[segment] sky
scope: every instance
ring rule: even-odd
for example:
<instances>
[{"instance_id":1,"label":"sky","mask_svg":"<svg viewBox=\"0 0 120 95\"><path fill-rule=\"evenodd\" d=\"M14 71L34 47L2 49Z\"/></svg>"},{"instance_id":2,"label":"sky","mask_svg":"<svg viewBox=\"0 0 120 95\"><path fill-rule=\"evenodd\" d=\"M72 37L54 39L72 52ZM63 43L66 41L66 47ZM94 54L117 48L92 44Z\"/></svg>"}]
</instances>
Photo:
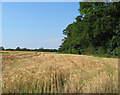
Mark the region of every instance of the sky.
<instances>
[{"instance_id":1,"label":"sky","mask_svg":"<svg viewBox=\"0 0 120 95\"><path fill-rule=\"evenodd\" d=\"M42 47L46 49L46 48L51 49L58 49L62 42L62 39L66 36L64 35L63 34L63 30L70 24L76 21L75 19L79 14L78 10L79 6L79 3L77 2L16 2L18 3L12 2L3 2L2 7L2 46L5 48L14 48L19 47L24 48L37 49Z\"/></svg>"}]
</instances>

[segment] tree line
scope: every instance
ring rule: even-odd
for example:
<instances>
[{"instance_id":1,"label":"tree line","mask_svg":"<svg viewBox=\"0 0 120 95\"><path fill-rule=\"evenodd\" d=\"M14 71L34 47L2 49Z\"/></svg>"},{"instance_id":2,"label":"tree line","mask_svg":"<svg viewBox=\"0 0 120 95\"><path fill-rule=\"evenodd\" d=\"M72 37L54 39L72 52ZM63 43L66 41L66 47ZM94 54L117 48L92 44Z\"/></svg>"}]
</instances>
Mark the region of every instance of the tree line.
<instances>
[{"instance_id":1,"label":"tree line","mask_svg":"<svg viewBox=\"0 0 120 95\"><path fill-rule=\"evenodd\" d=\"M16 49L12 49L8 48L10 49L5 49L5 48L1 46L0 49L0 50L9 51L34 51L47 52L57 52L57 49L46 49L42 48L36 49L30 49L17 47Z\"/></svg>"},{"instance_id":2,"label":"tree line","mask_svg":"<svg viewBox=\"0 0 120 95\"><path fill-rule=\"evenodd\" d=\"M120 46L120 2L80 2L79 4L80 6L78 10L80 14L80 15L75 18L76 20L76 21L70 24L63 30L63 34L67 36L62 39L62 43L60 46L58 50L54 49L42 49L44 48L37 49L33 49L21 48L17 47L16 49L3 49L5 48L1 47L2 50L23 51L32 51L51 52L58 52L72 54L78 54L93 55L109 57L117 57L119 56Z\"/></svg>"},{"instance_id":3,"label":"tree line","mask_svg":"<svg viewBox=\"0 0 120 95\"><path fill-rule=\"evenodd\" d=\"M111 57L118 57L120 46L120 2L80 2L79 4L80 6L78 10L80 14L80 15L75 18L76 20L76 21L70 24L63 30L63 34L67 36L68 37L64 37L63 41L58 50L59 52L77 54L82 54L93 55Z\"/></svg>"}]
</instances>

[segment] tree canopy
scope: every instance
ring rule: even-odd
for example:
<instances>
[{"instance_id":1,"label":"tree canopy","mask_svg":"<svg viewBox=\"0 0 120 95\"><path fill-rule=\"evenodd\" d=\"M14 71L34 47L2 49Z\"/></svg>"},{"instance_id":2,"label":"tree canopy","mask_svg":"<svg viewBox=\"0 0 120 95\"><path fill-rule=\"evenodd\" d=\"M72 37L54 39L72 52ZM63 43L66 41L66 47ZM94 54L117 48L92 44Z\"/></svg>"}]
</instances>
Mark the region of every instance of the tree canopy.
<instances>
[{"instance_id":1,"label":"tree canopy","mask_svg":"<svg viewBox=\"0 0 120 95\"><path fill-rule=\"evenodd\" d=\"M63 34L67 36L68 37L64 37L63 42L60 47L59 50L59 52L67 53L80 54L90 54L95 55L114 56L118 56L118 51L120 47L120 2L82 2L79 3L80 7L79 9L80 15L76 17L76 22L74 22L67 26L66 29L63 30Z\"/></svg>"}]
</instances>

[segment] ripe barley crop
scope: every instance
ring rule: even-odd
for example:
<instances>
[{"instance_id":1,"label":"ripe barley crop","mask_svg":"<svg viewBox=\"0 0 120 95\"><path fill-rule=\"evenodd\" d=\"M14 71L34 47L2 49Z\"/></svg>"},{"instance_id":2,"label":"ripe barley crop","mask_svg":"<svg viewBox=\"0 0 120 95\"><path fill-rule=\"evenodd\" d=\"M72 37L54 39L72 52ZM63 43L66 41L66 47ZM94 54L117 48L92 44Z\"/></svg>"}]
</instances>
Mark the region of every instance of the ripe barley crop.
<instances>
[{"instance_id":1,"label":"ripe barley crop","mask_svg":"<svg viewBox=\"0 0 120 95\"><path fill-rule=\"evenodd\" d=\"M17 93L60 93L58 92L67 93L117 93L118 91L118 59L112 58L98 58L90 56L81 55L63 54L48 53L24 52L20 51L22 52L12 52L4 53L2 54L3 58L3 69L2 78L3 76L2 85L3 93L10 93L8 92Z\"/></svg>"}]
</instances>

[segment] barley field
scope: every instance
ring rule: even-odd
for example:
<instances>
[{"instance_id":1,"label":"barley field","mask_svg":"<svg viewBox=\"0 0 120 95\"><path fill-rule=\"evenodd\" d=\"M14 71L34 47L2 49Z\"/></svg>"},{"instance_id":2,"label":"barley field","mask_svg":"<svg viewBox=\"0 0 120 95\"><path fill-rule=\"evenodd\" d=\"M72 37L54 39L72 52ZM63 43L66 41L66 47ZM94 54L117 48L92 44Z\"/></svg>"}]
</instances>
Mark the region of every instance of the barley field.
<instances>
[{"instance_id":1,"label":"barley field","mask_svg":"<svg viewBox=\"0 0 120 95\"><path fill-rule=\"evenodd\" d=\"M118 59L116 58L102 58L90 56L82 55L64 54L50 53L44 52L18 51L2 51L2 89L3 93L118 93Z\"/></svg>"}]
</instances>

